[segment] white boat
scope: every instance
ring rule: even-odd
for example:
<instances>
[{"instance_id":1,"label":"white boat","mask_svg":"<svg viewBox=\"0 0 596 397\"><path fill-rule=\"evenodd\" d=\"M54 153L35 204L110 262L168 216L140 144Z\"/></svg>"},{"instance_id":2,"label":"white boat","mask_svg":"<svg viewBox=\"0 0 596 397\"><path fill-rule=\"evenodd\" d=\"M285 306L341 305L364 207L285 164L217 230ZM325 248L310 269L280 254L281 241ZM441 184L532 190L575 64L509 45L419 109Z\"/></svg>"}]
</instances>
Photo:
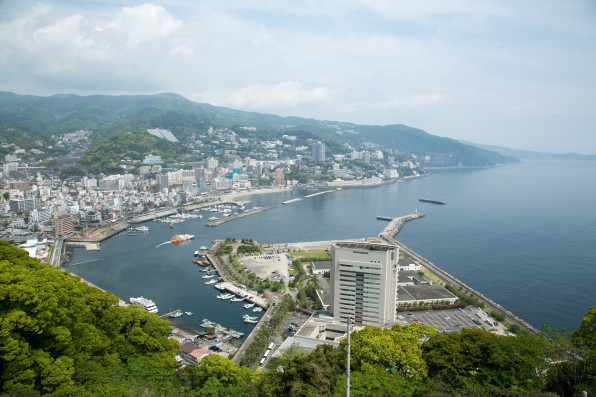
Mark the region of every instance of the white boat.
<instances>
[{"instance_id":1,"label":"white boat","mask_svg":"<svg viewBox=\"0 0 596 397\"><path fill-rule=\"evenodd\" d=\"M236 298L232 298L231 301L234 302L239 302L244 301L244 298L240 297L234 297Z\"/></svg>"},{"instance_id":2,"label":"white boat","mask_svg":"<svg viewBox=\"0 0 596 397\"><path fill-rule=\"evenodd\" d=\"M256 316L250 316L246 314L244 316L243 314L243 319L257 320L259 318Z\"/></svg>"},{"instance_id":3,"label":"white boat","mask_svg":"<svg viewBox=\"0 0 596 397\"><path fill-rule=\"evenodd\" d=\"M246 323L254 324L258 323L258 320L253 320L246 318L243 321Z\"/></svg>"},{"instance_id":4,"label":"white boat","mask_svg":"<svg viewBox=\"0 0 596 397\"><path fill-rule=\"evenodd\" d=\"M192 316L194 314L191 312L186 312L184 313L188 316Z\"/></svg>"},{"instance_id":5,"label":"white boat","mask_svg":"<svg viewBox=\"0 0 596 397\"><path fill-rule=\"evenodd\" d=\"M204 283L207 285L211 285L217 283L217 280L213 279L210 280Z\"/></svg>"},{"instance_id":6,"label":"white boat","mask_svg":"<svg viewBox=\"0 0 596 397\"><path fill-rule=\"evenodd\" d=\"M249 309L253 307L256 304L252 303L248 303L243 306L245 309Z\"/></svg>"},{"instance_id":7,"label":"white boat","mask_svg":"<svg viewBox=\"0 0 596 397\"><path fill-rule=\"evenodd\" d=\"M213 216L208 218L210 221L214 221L218 219L217 217Z\"/></svg>"},{"instance_id":8,"label":"white boat","mask_svg":"<svg viewBox=\"0 0 596 397\"><path fill-rule=\"evenodd\" d=\"M214 287L215 288L221 291L225 290L225 286L224 288L221 284L215 284Z\"/></svg>"},{"instance_id":9,"label":"white boat","mask_svg":"<svg viewBox=\"0 0 596 397\"><path fill-rule=\"evenodd\" d=\"M135 230L138 231L145 232L149 231L149 228L146 226L138 226L140 227L136 227Z\"/></svg>"},{"instance_id":10,"label":"white boat","mask_svg":"<svg viewBox=\"0 0 596 397\"><path fill-rule=\"evenodd\" d=\"M206 251L209 249L205 246L201 246L199 249L202 251Z\"/></svg>"},{"instance_id":11,"label":"white boat","mask_svg":"<svg viewBox=\"0 0 596 397\"><path fill-rule=\"evenodd\" d=\"M211 275L207 274L201 277L204 279L210 279L214 277L215 277L215 275Z\"/></svg>"},{"instance_id":12,"label":"white boat","mask_svg":"<svg viewBox=\"0 0 596 397\"><path fill-rule=\"evenodd\" d=\"M175 311L171 313L170 313L169 317L173 318L177 318L182 316L183 315L182 311L178 310Z\"/></svg>"},{"instance_id":13,"label":"white boat","mask_svg":"<svg viewBox=\"0 0 596 397\"><path fill-rule=\"evenodd\" d=\"M135 298L131 297L130 299L130 303L133 304L139 305L146 309L148 312L153 313L157 313L158 309L153 301L149 299L147 299L141 296L142 297Z\"/></svg>"},{"instance_id":14,"label":"white boat","mask_svg":"<svg viewBox=\"0 0 596 397\"><path fill-rule=\"evenodd\" d=\"M253 310L253 312L261 312L263 309L260 307L255 307Z\"/></svg>"},{"instance_id":15,"label":"white boat","mask_svg":"<svg viewBox=\"0 0 596 397\"><path fill-rule=\"evenodd\" d=\"M221 294L217 296L218 299L225 300L229 299L235 296L235 294L227 293L229 294Z\"/></svg>"}]
</instances>

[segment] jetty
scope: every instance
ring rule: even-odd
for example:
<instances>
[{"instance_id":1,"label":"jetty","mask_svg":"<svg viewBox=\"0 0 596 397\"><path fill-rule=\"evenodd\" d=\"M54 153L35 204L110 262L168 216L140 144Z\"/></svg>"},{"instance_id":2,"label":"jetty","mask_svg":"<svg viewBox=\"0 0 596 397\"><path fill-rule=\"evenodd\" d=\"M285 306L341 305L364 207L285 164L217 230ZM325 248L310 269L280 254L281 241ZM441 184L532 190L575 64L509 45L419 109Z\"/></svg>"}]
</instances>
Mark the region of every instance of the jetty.
<instances>
[{"instance_id":1,"label":"jetty","mask_svg":"<svg viewBox=\"0 0 596 397\"><path fill-rule=\"evenodd\" d=\"M316 193L304 196L306 197L304 198L308 198L315 197L321 195L338 191L340 189L331 189L333 190L329 190Z\"/></svg>"},{"instance_id":2,"label":"jetty","mask_svg":"<svg viewBox=\"0 0 596 397\"><path fill-rule=\"evenodd\" d=\"M167 210L154 211L150 211L142 215L133 218L129 220L129 223L136 224L145 222L176 214L179 213L174 209L165 209Z\"/></svg>"},{"instance_id":3,"label":"jetty","mask_svg":"<svg viewBox=\"0 0 596 397\"><path fill-rule=\"evenodd\" d=\"M208 227L215 227L227 222L237 219L256 214L265 211L275 208L277 206L270 206L266 207L262 207L243 212L238 214L232 215L215 220L210 222L205 225Z\"/></svg>"},{"instance_id":4,"label":"jetty","mask_svg":"<svg viewBox=\"0 0 596 397\"><path fill-rule=\"evenodd\" d=\"M295 203L303 200L303 198L295 198L293 199L291 199L283 202L281 203L285 205Z\"/></svg>"},{"instance_id":5,"label":"jetty","mask_svg":"<svg viewBox=\"0 0 596 397\"><path fill-rule=\"evenodd\" d=\"M426 216L425 214L416 212L411 214L395 218L386 217L382 216L377 216L377 220L387 220L391 222L381 231L378 237L380 238L387 237L392 238L396 236L406 222Z\"/></svg>"}]
</instances>

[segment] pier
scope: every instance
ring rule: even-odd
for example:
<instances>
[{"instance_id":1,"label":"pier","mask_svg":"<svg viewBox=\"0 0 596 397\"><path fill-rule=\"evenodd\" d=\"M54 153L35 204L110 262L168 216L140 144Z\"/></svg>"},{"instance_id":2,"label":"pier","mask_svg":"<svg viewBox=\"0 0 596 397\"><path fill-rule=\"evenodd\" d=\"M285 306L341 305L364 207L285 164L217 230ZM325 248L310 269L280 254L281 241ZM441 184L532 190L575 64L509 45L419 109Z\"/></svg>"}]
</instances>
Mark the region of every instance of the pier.
<instances>
[{"instance_id":1,"label":"pier","mask_svg":"<svg viewBox=\"0 0 596 397\"><path fill-rule=\"evenodd\" d=\"M305 198L309 198L321 195L338 191L338 189L332 189L334 190L329 190L312 194L305 196Z\"/></svg>"},{"instance_id":2,"label":"pier","mask_svg":"<svg viewBox=\"0 0 596 397\"><path fill-rule=\"evenodd\" d=\"M132 224L136 224L145 222L157 219L168 216L173 215L177 213L177 209L165 209L167 210L156 211L150 212L133 218L128 221Z\"/></svg>"},{"instance_id":3,"label":"pier","mask_svg":"<svg viewBox=\"0 0 596 397\"><path fill-rule=\"evenodd\" d=\"M281 203L285 205L295 203L303 200L303 198L295 198L293 199L291 199L283 202Z\"/></svg>"},{"instance_id":4,"label":"pier","mask_svg":"<svg viewBox=\"0 0 596 397\"><path fill-rule=\"evenodd\" d=\"M221 218L210 222L205 225L211 227L215 227L227 222L237 219L256 214L265 211L275 208L277 206L270 206L254 209L234 215L229 215L231 216Z\"/></svg>"},{"instance_id":5,"label":"pier","mask_svg":"<svg viewBox=\"0 0 596 397\"><path fill-rule=\"evenodd\" d=\"M426 215L421 213L416 212L416 213L411 214L395 218L385 217L381 216L377 216L377 220L389 220L390 222L381 232L379 235L379 238L387 237L392 238L396 236L406 222L423 217Z\"/></svg>"}]
</instances>

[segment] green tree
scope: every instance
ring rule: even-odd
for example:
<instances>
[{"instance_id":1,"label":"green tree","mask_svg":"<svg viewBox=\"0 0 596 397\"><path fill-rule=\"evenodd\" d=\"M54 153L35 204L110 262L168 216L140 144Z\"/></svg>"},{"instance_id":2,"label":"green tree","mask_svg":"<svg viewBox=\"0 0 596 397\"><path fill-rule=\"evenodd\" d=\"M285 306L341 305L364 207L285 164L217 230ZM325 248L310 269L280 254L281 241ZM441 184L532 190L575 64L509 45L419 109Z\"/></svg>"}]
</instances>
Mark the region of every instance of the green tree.
<instances>
[{"instance_id":1,"label":"green tree","mask_svg":"<svg viewBox=\"0 0 596 397\"><path fill-rule=\"evenodd\" d=\"M438 331L434 328L424 324L413 324L403 327L396 323L391 329L382 329L368 325L364 329L352 333L352 347L351 351L353 370L366 372L377 369L381 369L403 374L407 376L421 379L426 377L427 369L423 358L420 340L437 335ZM343 340L340 346L341 351L346 351L346 344Z\"/></svg>"}]
</instances>

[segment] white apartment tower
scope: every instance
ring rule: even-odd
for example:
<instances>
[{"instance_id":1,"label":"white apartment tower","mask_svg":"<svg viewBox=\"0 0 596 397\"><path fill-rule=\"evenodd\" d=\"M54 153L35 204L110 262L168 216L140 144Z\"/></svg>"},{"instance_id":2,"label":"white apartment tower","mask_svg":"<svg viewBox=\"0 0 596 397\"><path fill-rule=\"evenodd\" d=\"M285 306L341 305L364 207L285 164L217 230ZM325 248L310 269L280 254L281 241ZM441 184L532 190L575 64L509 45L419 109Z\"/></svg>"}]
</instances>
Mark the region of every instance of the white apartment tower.
<instances>
[{"instance_id":1,"label":"white apartment tower","mask_svg":"<svg viewBox=\"0 0 596 397\"><path fill-rule=\"evenodd\" d=\"M312 158L315 161L325 161L325 144L321 142L314 142L312 148L313 151Z\"/></svg>"},{"instance_id":2,"label":"white apartment tower","mask_svg":"<svg viewBox=\"0 0 596 397\"><path fill-rule=\"evenodd\" d=\"M382 326L394 322L396 310L399 248L394 245L364 242L334 242L331 246L331 308L335 321L344 322L349 314L355 324Z\"/></svg>"}]
</instances>

